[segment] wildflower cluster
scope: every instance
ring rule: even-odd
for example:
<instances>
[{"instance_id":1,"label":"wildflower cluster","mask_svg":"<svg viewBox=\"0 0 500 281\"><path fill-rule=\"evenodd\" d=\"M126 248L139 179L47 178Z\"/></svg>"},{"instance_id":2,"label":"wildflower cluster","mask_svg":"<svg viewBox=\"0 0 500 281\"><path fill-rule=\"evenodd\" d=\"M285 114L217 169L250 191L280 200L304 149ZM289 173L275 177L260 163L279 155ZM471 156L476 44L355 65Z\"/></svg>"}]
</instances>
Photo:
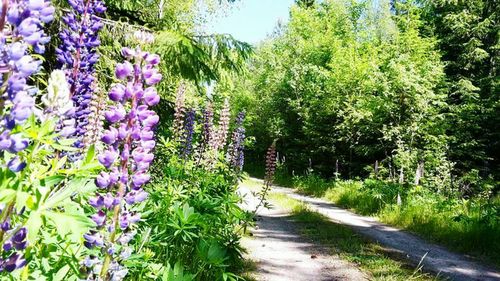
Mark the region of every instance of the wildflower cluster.
<instances>
[{"instance_id":1,"label":"wildflower cluster","mask_svg":"<svg viewBox=\"0 0 500 281\"><path fill-rule=\"evenodd\" d=\"M7 272L12 272L17 269L24 267L26 264L23 251L27 248L27 229L23 227L13 227L10 222L10 218L6 218L0 226L0 240L5 241L2 246L3 256L4 257L0 257L0 272L6 271ZM4 211L9 212L9 209Z\"/></svg>"},{"instance_id":2,"label":"wildflower cluster","mask_svg":"<svg viewBox=\"0 0 500 281\"><path fill-rule=\"evenodd\" d=\"M134 223L142 219L137 205L148 197L142 186L149 181L148 169L153 159L153 150L156 144L153 131L160 119L150 107L158 104L160 98L154 86L162 79L158 70L159 56L136 49L124 48L122 52L127 61L116 66L115 76L122 83L114 84L106 97L98 93L94 67L99 58L96 48L100 45L98 34L103 25L98 16L106 10L101 0L69 0L70 10L62 19L67 28L60 33L61 45L55 53L62 70L53 70L46 81L43 75L36 76L42 68L42 61L32 53L42 54L49 39L42 28L54 18L55 8L46 0L2 0L0 4L0 114L0 176L2 180L0 190L0 276L8 275L9 280L23 279L26 274L34 280L54 280L61 277L61 268L72 268L63 278L82 278L86 272L88 279L117 280L123 279L128 271L120 262L131 255L132 249L127 244L136 234ZM97 210L90 218L83 203L98 186L100 190L88 203ZM97 158L95 145L105 147ZM153 34L140 34L150 42ZM81 252L82 241L90 250ZM48 85L41 90L31 84ZM71 259L60 258L71 252ZM85 272L81 267L83 263L90 271ZM105 122L110 126L103 132ZM83 157L73 158L75 152ZM195 123L193 111L191 126ZM48 271L47 262L52 266Z\"/></svg>"},{"instance_id":3,"label":"wildflower cluster","mask_svg":"<svg viewBox=\"0 0 500 281\"><path fill-rule=\"evenodd\" d=\"M29 52L30 48L39 55L45 52L45 45L50 39L43 31L43 25L53 20L54 9L47 0L33 1L19 0L17 1L2 1L0 6L0 69L1 74L0 79L2 85L0 103L0 150L4 151L2 167L6 166L12 172L19 173L25 169L28 163L19 154L29 146L29 139L19 132L19 126L24 124L35 111L35 95L39 92L36 87L28 85L29 79L41 69L41 61L34 58ZM24 251L27 246L27 229L16 222L15 217L24 214L24 208L16 212L15 202L13 200L0 206L0 242L2 243L0 251L0 272L11 272L27 265L24 256ZM8 180L3 176L3 186L8 185ZM9 194L5 191L1 194Z\"/></svg>"},{"instance_id":4,"label":"wildflower cluster","mask_svg":"<svg viewBox=\"0 0 500 281\"><path fill-rule=\"evenodd\" d=\"M117 65L115 75L122 83L114 85L109 93L109 97L115 104L105 112L106 121L111 125L104 133L101 139L107 146L98 158L100 163L107 168L108 172L102 172L97 178L96 183L100 190L96 197L90 199L90 204L97 209L97 213L91 217L99 229L85 235L86 246L90 248L96 247L102 248L105 255L104 261L94 258L87 258L85 265L93 268L94 275L106 279L119 280L127 274L127 269L120 265L119 261L127 259L132 250L126 245L135 235L134 224L141 219L141 215L134 210L134 205L143 201L148 197L142 186L150 180L148 170L154 157L152 151L156 144L153 131L159 120L158 114L148 108L155 105L161 100L154 87L161 79L161 75L158 71L157 66L160 61L159 56L136 49L123 48L122 53L127 60L123 63Z\"/></svg>"},{"instance_id":5,"label":"wildflower cluster","mask_svg":"<svg viewBox=\"0 0 500 281\"><path fill-rule=\"evenodd\" d=\"M184 90L178 90L176 99L174 119L174 133L179 136L176 140L179 146L179 157L186 160L195 152L194 156L198 165L205 166L205 168L212 169L219 158L219 155L226 155L227 162L234 171L238 173L242 171L244 160L244 151L245 129L243 125L245 117L244 112L240 112L235 119L235 123L231 138L228 139L231 118L230 117L230 107L229 100L225 98L218 120L218 125L214 127L214 113L212 101L209 101L201 113L201 131L196 139L195 125L196 119L196 111L193 109L186 108ZM197 138L199 142L195 143Z\"/></svg>"}]
</instances>

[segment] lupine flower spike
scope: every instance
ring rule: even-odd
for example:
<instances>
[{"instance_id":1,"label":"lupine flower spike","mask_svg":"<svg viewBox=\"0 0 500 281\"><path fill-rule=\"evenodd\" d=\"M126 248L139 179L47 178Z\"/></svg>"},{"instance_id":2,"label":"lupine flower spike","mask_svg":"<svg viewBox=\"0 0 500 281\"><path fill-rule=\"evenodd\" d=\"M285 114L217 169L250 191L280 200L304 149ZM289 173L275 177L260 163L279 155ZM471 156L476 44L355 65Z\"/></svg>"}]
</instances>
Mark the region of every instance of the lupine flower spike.
<instances>
[{"instance_id":1,"label":"lupine flower spike","mask_svg":"<svg viewBox=\"0 0 500 281\"><path fill-rule=\"evenodd\" d=\"M88 118L88 123L85 129L85 135L83 141L84 147L88 147L93 144L99 143L99 141L103 133L104 123L104 114L108 100L106 96L98 90L96 90L89 107L90 111Z\"/></svg>"},{"instance_id":2,"label":"lupine flower spike","mask_svg":"<svg viewBox=\"0 0 500 281\"><path fill-rule=\"evenodd\" d=\"M243 125L245 116L245 112L240 112L236 119L236 127L233 133L232 137L232 141L228 149L229 161L231 166L237 171L241 171L243 167L244 161L244 151L245 129Z\"/></svg>"},{"instance_id":3,"label":"lupine flower spike","mask_svg":"<svg viewBox=\"0 0 500 281\"><path fill-rule=\"evenodd\" d=\"M269 148L267 152L266 159L266 170L265 181L270 184L273 180L276 169L276 145L274 141L273 143Z\"/></svg>"},{"instance_id":4,"label":"lupine flower spike","mask_svg":"<svg viewBox=\"0 0 500 281\"><path fill-rule=\"evenodd\" d=\"M56 70L51 73L46 94L41 99L44 105L45 105L44 112L39 115L41 120L48 118L54 118L59 121L58 126L56 129L62 137L71 137L75 132L75 121L73 118L75 111L71 97L69 85L67 82L66 77L64 72L60 70Z\"/></svg>"},{"instance_id":5,"label":"lupine flower spike","mask_svg":"<svg viewBox=\"0 0 500 281\"><path fill-rule=\"evenodd\" d=\"M177 90L175 105L174 119L173 128L173 132L174 140L180 140L183 128L184 128L184 124L185 104L185 86L182 82Z\"/></svg>"},{"instance_id":6,"label":"lupine flower spike","mask_svg":"<svg viewBox=\"0 0 500 281\"><path fill-rule=\"evenodd\" d=\"M203 160L207 160L208 153L207 153L210 147L211 141L211 137L213 133L213 106L212 102L209 102L206 107L202 111L202 115L203 119L202 122L203 124L201 136L201 140L197 150L197 161L200 165Z\"/></svg>"},{"instance_id":7,"label":"lupine flower spike","mask_svg":"<svg viewBox=\"0 0 500 281\"><path fill-rule=\"evenodd\" d=\"M192 109L187 112L185 121L183 134L181 139L182 145L181 150L182 148L181 154L182 158L186 159L191 155L193 148L194 123L196 115L194 110Z\"/></svg>"},{"instance_id":8,"label":"lupine flower spike","mask_svg":"<svg viewBox=\"0 0 500 281\"><path fill-rule=\"evenodd\" d=\"M15 154L25 149L28 145L28 140L23 138L19 135L11 135L12 130L17 126L24 123L33 113L35 102L34 96L38 91L37 87L30 86L26 83L32 75L38 72L41 66L41 61L34 58L27 52L31 46L36 53L41 54L46 50L44 45L51 40L43 31L43 25L52 21L55 9L50 5L50 1L30 1L26 0L8 1L3 0L1 5L0 18L0 81L4 87L1 91L0 149ZM14 157L12 161L21 163L18 158ZM19 165L9 165L9 167L19 167ZM11 169L17 172L22 169Z\"/></svg>"},{"instance_id":9,"label":"lupine flower spike","mask_svg":"<svg viewBox=\"0 0 500 281\"><path fill-rule=\"evenodd\" d=\"M202 141L202 145L203 147L207 147L210 141L210 139L213 133L213 125L214 127L213 120L214 114L212 101L211 103L210 101L203 112L203 124Z\"/></svg>"},{"instance_id":10,"label":"lupine flower spike","mask_svg":"<svg viewBox=\"0 0 500 281\"><path fill-rule=\"evenodd\" d=\"M148 197L142 186L150 180L148 169L154 157L152 151L155 146L154 129L159 121L158 115L148 108L159 103L160 98L154 86L161 81L161 75L157 68L160 60L158 55L143 52L139 48L135 50L124 48L121 54L126 58L126 62L116 65L115 76L123 83L114 85L109 93L109 97L115 104L104 113L106 120L111 126L103 133L101 140L106 145L105 149L98 157L99 162L107 168L107 172L103 172L97 177L96 184L101 190L95 197L90 200L90 204L95 207L97 211L92 217L99 229L85 235L86 246L90 248L95 247L101 248L105 254L104 261L88 258L84 264L93 267L93 275L89 278L99 278L103 280L122 280L127 273L127 269L120 262L129 257L132 250L126 245L135 235L134 224L141 220L141 214L134 210L134 205L143 201Z\"/></svg>"},{"instance_id":11,"label":"lupine flower spike","mask_svg":"<svg viewBox=\"0 0 500 281\"><path fill-rule=\"evenodd\" d=\"M266 157L266 171L263 188L257 193L258 198L259 202L254 210L254 214L256 214L260 207L265 206L263 207L268 207L269 205L267 201L267 196L269 192L272 185L276 168L276 142L275 140L268 149Z\"/></svg>"},{"instance_id":12,"label":"lupine flower spike","mask_svg":"<svg viewBox=\"0 0 500 281\"><path fill-rule=\"evenodd\" d=\"M101 0L68 0L72 10L63 17L63 22L69 27L60 33L62 44L56 51L58 61L65 69L69 84L71 93L76 109L75 113L76 125L75 135L77 139L76 146L81 148L84 147L83 139L88 125L88 116L91 112L90 108L95 87L93 87L95 80L94 74L95 70L94 67L99 58L97 48L100 44L98 33L103 25L97 15L103 13L107 9Z\"/></svg>"},{"instance_id":13,"label":"lupine flower spike","mask_svg":"<svg viewBox=\"0 0 500 281\"><path fill-rule=\"evenodd\" d=\"M220 150L218 149L223 149L226 143L229 129L230 115L230 107L229 100L225 99L222 109L220 114L218 127L216 132L214 133L216 134L213 138L213 149L216 151Z\"/></svg>"}]
</instances>

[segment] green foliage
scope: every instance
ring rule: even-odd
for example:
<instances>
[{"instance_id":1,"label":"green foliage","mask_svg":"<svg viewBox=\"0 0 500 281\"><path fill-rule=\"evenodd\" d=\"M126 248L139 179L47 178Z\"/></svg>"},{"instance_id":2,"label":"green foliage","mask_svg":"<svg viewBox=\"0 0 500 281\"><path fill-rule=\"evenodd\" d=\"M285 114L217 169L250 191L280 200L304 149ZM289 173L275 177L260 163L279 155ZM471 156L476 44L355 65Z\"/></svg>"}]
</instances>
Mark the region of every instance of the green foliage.
<instances>
[{"instance_id":1,"label":"green foliage","mask_svg":"<svg viewBox=\"0 0 500 281\"><path fill-rule=\"evenodd\" d=\"M240 264L243 250L239 244L240 236L240 225L248 221L249 217L238 205L241 199L236 193L239 176L222 161L212 169L199 165L196 161L182 159L178 157L175 143L164 140L158 148L162 156L156 160L154 170L159 171L154 178L153 183L149 186L150 200L145 209L150 210L147 216L147 225L151 230L151 234L144 246L151 255L147 263L161 265L164 270L162 275L150 276L154 279L162 276L163 280L236 280L240 278L233 274ZM177 264L173 270L168 264ZM182 273L178 270L184 270L190 274ZM139 270L135 275L140 276Z\"/></svg>"},{"instance_id":2,"label":"green foliage","mask_svg":"<svg viewBox=\"0 0 500 281\"><path fill-rule=\"evenodd\" d=\"M166 72L176 74L185 79L194 81L197 85L204 82L216 81L221 80L226 73L237 72L242 72L242 68L252 49L249 44L235 40L232 36L216 34L204 36L189 35L170 30L166 30L159 33L154 44L153 49L165 59Z\"/></svg>"}]
</instances>

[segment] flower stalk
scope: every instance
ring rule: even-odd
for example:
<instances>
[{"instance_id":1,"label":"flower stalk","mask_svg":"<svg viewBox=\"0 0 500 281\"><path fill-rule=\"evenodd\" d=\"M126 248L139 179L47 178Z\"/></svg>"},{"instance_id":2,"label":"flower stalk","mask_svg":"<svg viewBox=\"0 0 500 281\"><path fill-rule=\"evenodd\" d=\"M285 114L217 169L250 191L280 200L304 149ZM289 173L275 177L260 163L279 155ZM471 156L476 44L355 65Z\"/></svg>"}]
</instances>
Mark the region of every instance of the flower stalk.
<instances>
[{"instance_id":1,"label":"flower stalk","mask_svg":"<svg viewBox=\"0 0 500 281\"><path fill-rule=\"evenodd\" d=\"M105 12L106 8L101 0L73 0L69 1L72 10L62 18L67 27L60 34L63 43L56 49L57 59L64 69L65 69L70 87L71 96L75 104L76 108L74 117L76 122L75 136L77 139L76 146L80 148L85 147L84 139L89 122L90 107L92 102L95 89L94 85L96 80L94 76L95 72L95 65L99 59L99 55L96 50L100 43L98 33L103 25L101 21L97 15Z\"/></svg>"},{"instance_id":2,"label":"flower stalk","mask_svg":"<svg viewBox=\"0 0 500 281\"><path fill-rule=\"evenodd\" d=\"M162 79L157 67L160 61L159 56L142 51L138 48L134 50L123 48L122 55L126 58L126 62L116 65L115 77L122 82L115 84L109 92L109 97L114 103L104 114L106 120L110 125L100 138L105 145L105 149L98 157L99 162L108 170L97 177L96 183L100 190L89 202L98 211L91 217L99 228L84 236L87 248L99 247L105 252L103 261L87 260L86 265L93 268L94 277L104 280L122 280L129 271L119 263L129 257L131 249L127 245L134 235L134 224L141 220L141 215L134 209L134 205L142 202L149 196L142 187L151 178L147 171L154 157L152 151L156 144L154 137L154 129L159 121L158 115L148 108L159 103L160 98L154 86Z\"/></svg>"}]
</instances>

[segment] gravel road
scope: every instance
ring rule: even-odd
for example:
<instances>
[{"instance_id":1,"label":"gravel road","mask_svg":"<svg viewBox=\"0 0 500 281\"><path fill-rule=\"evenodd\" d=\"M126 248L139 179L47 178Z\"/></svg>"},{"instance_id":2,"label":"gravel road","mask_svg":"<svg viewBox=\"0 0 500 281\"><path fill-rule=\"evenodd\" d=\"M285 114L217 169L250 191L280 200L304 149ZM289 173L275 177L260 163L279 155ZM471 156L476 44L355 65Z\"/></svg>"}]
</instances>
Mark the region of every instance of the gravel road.
<instances>
[{"instance_id":1,"label":"gravel road","mask_svg":"<svg viewBox=\"0 0 500 281\"><path fill-rule=\"evenodd\" d=\"M290 218L286 211L275 206L272 210L261 208L258 213L257 227L252 230L253 237L243 239L243 245L249 252L249 258L257 263L256 279L260 281L302 281L369 280L366 276L353 265L335 256L328 255L326 249L307 240L300 236L296 231L295 223ZM245 197L245 209L254 210L258 200L244 187L240 187L240 193Z\"/></svg>"},{"instance_id":2,"label":"gravel road","mask_svg":"<svg viewBox=\"0 0 500 281\"><path fill-rule=\"evenodd\" d=\"M470 258L460 254L454 253L440 246L428 242L414 235L379 222L374 218L361 216L341 208L337 207L333 204L324 200L296 194L291 188L273 187L272 191L285 194L290 197L308 204L313 210L327 217L333 222L349 226L359 233L396 253L410 263L416 265L422 261L423 270L429 272L435 273L453 280L460 281L487 281L500 280L500 271L496 269L482 264ZM322 279L309 279L312 280L324 280Z\"/></svg>"}]
</instances>

